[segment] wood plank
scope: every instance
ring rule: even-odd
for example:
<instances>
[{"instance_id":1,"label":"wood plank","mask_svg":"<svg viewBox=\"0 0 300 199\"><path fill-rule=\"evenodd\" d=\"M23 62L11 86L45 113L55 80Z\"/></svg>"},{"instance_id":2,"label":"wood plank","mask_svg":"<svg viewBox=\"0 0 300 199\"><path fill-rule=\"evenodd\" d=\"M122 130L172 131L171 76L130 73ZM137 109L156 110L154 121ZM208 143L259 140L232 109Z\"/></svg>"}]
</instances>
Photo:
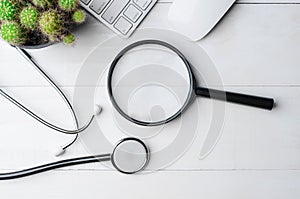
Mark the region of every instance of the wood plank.
<instances>
[{"instance_id":1,"label":"wood plank","mask_svg":"<svg viewBox=\"0 0 300 199\"><path fill-rule=\"evenodd\" d=\"M171 170L184 170L188 169L195 170L208 169L212 170L253 169L271 170L276 169L300 169L300 142L298 134L299 130L300 110L294 107L299 107L300 87L229 87L228 90L273 97L277 100L277 107L271 112L226 103L225 118L220 139L212 153L203 160L199 160L200 149L211 124L212 112L212 99L200 99L193 103L191 109L197 108L202 111L198 113L198 123L197 136L188 151L177 161L166 169ZM45 127L33 120L4 99L0 97L0 130L0 169L11 170L24 168L57 160L53 155L58 146L65 144L72 136L63 135ZM22 100L25 104L44 117L58 125L68 128L73 128L72 120L68 111L64 105L50 88L35 87L33 88L5 88L12 94ZM98 120L101 129L108 137L113 132L117 132L121 135L125 136L116 126L111 115L112 108L109 102L103 101L99 102L103 106L104 112ZM87 150L78 142L61 159L90 154ZM87 104L78 109L81 122L86 122L93 105ZM169 137L162 136L157 144L151 138L148 143L156 150L160 146L170 142ZM105 169L104 165L97 164L75 167L66 169ZM191 111L186 111L183 116L191 117ZM71 96L73 88L64 88ZM175 127L181 122L178 120L173 122ZM174 131L167 131L170 135Z\"/></svg>"},{"instance_id":2,"label":"wood plank","mask_svg":"<svg viewBox=\"0 0 300 199\"><path fill-rule=\"evenodd\" d=\"M201 197L208 199L217 199L221 198L228 199L236 198L251 199L263 199L267 198L278 199L298 199L300 195L300 171L205 171L195 172L191 171L183 172L159 172L147 175L129 176L123 175L116 172L73 171L63 172L55 171L23 179L5 182L0 182L0 187L1 197L6 198L20 198L24 199L39 198L50 199L54 198L59 199L70 198L74 199L91 198L110 198L108 199L127 198L137 199L170 198L177 199L188 198L195 199Z\"/></svg>"},{"instance_id":3,"label":"wood plank","mask_svg":"<svg viewBox=\"0 0 300 199\"><path fill-rule=\"evenodd\" d=\"M62 169L23 179L0 183L0 198L93 198L97 197L110 198L184 198L195 198L204 197L208 199L223 198L263 199L267 198L278 199L298 199L300 195L300 164L299 115L300 81L298 77L299 32L299 5L239 5L234 6L232 11L211 35L199 43L207 52L216 64L227 88L232 90L275 97L278 102L277 107L272 113L230 104L226 104L226 117L221 137L214 151L204 160L198 160L200 148L208 129L211 115L211 101L207 99L199 99L200 116L199 135L184 156L166 170L147 175L131 176L124 176L99 164L94 164ZM0 168L2 172L18 169L66 158L89 154L79 142L71 148L66 155L60 158L53 157L56 147L66 143L72 137L54 132L32 120L2 98L0 98ZM13 50L0 41L0 80L0 87L8 91L34 110L51 121L67 128L73 128L73 123L69 113L53 91ZM113 35L106 28L91 18L84 28L78 31L78 44L73 48L57 45L44 50L31 52L60 85L71 86L64 89L70 97L73 93L74 84L80 65L95 46ZM147 28L152 27L169 29L165 15L172 0L162 0L141 27ZM238 3L299 3L299 0L242 0ZM80 107L80 114L87 107ZM86 122L86 117L80 119Z\"/></svg>"},{"instance_id":4,"label":"wood plank","mask_svg":"<svg viewBox=\"0 0 300 199\"><path fill-rule=\"evenodd\" d=\"M300 85L300 80L298 77L298 68L299 63L298 54L300 50L300 31L299 27L300 11L299 13L300 5L297 4L293 5L235 5L232 10L217 27L211 34L199 43L215 63L225 85ZM90 18L83 28L78 31L78 40L76 46L72 48L60 44L41 50L31 52L48 74L54 78L60 85L69 86L73 86L81 65L89 54L97 45L113 35L102 25ZM25 63L16 53L13 49L0 42L1 64L0 85L5 86L24 86L47 85L29 65ZM156 28L171 29L168 25L166 13L170 5L161 3L157 6L142 25L142 28Z\"/></svg>"}]
</instances>

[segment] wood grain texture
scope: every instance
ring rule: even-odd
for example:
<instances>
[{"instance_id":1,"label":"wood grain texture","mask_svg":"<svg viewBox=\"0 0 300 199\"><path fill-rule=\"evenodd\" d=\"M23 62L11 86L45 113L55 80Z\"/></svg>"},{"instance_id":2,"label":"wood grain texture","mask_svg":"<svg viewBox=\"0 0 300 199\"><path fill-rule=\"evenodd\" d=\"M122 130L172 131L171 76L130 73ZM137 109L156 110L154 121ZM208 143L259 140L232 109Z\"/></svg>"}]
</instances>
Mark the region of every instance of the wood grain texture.
<instances>
[{"instance_id":1,"label":"wood grain texture","mask_svg":"<svg viewBox=\"0 0 300 199\"><path fill-rule=\"evenodd\" d=\"M74 199L89 198L129 198L133 199L172 198L176 199L204 197L208 199L217 199L221 198L225 199L240 198L248 199L259 198L286 199L284 198L298 198L300 191L299 171L203 171L197 172L193 171L177 172L159 172L151 175L131 176L127 176L114 172L75 171L70 171L64 172L57 171L16 181L12 181L5 183L0 183L1 198L21 198L25 199L38 198L52 198L61 199L70 198ZM42 179L48 179L47 183Z\"/></svg>"},{"instance_id":2,"label":"wood grain texture","mask_svg":"<svg viewBox=\"0 0 300 199\"><path fill-rule=\"evenodd\" d=\"M179 160L169 167L165 168L168 170L200 170L204 169L223 170L241 169L260 170L283 170L300 169L300 159L299 155L300 147L299 130L300 110L294 107L299 107L300 88L296 87L227 87L228 90L246 93L261 94L274 97L277 102L277 107L272 112L259 110L247 107L244 107L233 104L226 104L224 125L222 131L222 136L214 150L208 157L203 160L198 159L201 146L211 124L210 122L212 115L212 100L208 99L199 99L193 104L191 108L197 108L202 111L199 114L199 121L193 121L199 123L197 136L188 151ZM0 97L0 110L5 114L0 114L1 127L0 142L0 169L5 170L13 170L25 168L31 165L35 165L57 160L53 155L58 146L62 145L69 140L72 136L60 134L43 126L22 112L4 99ZM37 87L33 88L9 88L11 94L18 94L18 98L22 98L24 103L47 119L60 126L71 129L73 128L71 116L65 106L50 88ZM82 155L91 155L79 142L65 155L59 159L74 157ZM107 169L100 164L93 164L70 168L87 169ZM114 131L118 131L114 122L105 122L105 134ZM63 88L68 93L72 94L73 88ZM159 142L164 143L169 143L168 138L164 138ZM103 109L108 112L111 107L104 105ZM187 117L192 113L188 110L183 116ZM99 120L99 125L104 125L103 120ZM87 118L78 118L82 121L87 121ZM84 108L89 110L88 105ZM88 111L87 116L92 113ZM175 124L181 121L174 121ZM12 125L16 123L16 120L18 125Z\"/></svg>"},{"instance_id":3,"label":"wood grain texture","mask_svg":"<svg viewBox=\"0 0 300 199\"><path fill-rule=\"evenodd\" d=\"M175 163L162 171L147 175L124 176L99 164L92 164L66 168L23 179L0 183L0 199L28 198L75 198L196 198L203 197L209 199L225 198L232 199L263 199L267 198L278 199L298 199L300 195L300 139L299 135L300 129L300 80L299 76L300 28L300 0L240 0L208 37L198 42L206 51L214 62L227 89L235 91L271 96L277 100L277 107L272 113L226 103L226 113L222 136L213 152L204 160L198 160L199 151L208 127L211 113L211 99L200 99L198 105L202 110L198 136L187 152ZM54 132L34 121L4 99L0 97L0 171L4 172L28 167L57 160L89 154L79 141L62 157L56 159L53 155L57 147L69 141L72 137ZM0 86L28 106L55 124L68 128L74 127L70 114L58 97L45 81L8 45L0 40ZM62 86L68 97L72 98L75 85L76 77L85 58L98 44L113 36L110 31L90 17L87 23L77 33L78 40L76 46L71 48L59 44L39 51L29 51L33 56L54 79ZM173 0L161 0L140 28L153 28L172 29L168 25L166 14ZM79 119L84 122L87 117Z\"/></svg>"},{"instance_id":4,"label":"wood grain texture","mask_svg":"<svg viewBox=\"0 0 300 199\"><path fill-rule=\"evenodd\" d=\"M225 85L300 85L300 80L298 77L298 68L299 63L298 54L300 50L300 17L299 13L300 5L250 5L235 5L232 10L212 32L204 39L198 42L211 58L214 62L222 78ZM88 23L81 29L77 33L78 40L75 47L71 48L61 44L37 51L30 51L34 58L41 64L48 74L52 76L61 86L73 86L75 82L77 75L84 61L92 50L100 43L112 36L112 33L94 19L89 18ZM41 79L31 66L25 63L22 58L17 55L14 49L13 49L2 42L0 43L1 63L0 85L5 86L47 86L47 83ZM168 25L166 14L171 4L158 4L150 14L140 28L159 28L172 29Z\"/></svg>"}]
</instances>

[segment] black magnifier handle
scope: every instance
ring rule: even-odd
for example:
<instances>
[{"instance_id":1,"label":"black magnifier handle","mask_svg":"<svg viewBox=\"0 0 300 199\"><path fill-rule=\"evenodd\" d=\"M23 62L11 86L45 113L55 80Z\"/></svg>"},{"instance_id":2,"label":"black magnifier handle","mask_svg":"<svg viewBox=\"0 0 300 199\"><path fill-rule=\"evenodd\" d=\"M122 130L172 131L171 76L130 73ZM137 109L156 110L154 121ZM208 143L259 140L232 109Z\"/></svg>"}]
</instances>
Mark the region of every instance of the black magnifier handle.
<instances>
[{"instance_id":1,"label":"black magnifier handle","mask_svg":"<svg viewBox=\"0 0 300 199\"><path fill-rule=\"evenodd\" d=\"M274 99L256 96L249 95L236 93L211 89L199 87L195 89L195 91L196 95L214 99L221 100L222 100L243 105L245 105L263 109L272 110L272 109L274 105Z\"/></svg>"}]
</instances>

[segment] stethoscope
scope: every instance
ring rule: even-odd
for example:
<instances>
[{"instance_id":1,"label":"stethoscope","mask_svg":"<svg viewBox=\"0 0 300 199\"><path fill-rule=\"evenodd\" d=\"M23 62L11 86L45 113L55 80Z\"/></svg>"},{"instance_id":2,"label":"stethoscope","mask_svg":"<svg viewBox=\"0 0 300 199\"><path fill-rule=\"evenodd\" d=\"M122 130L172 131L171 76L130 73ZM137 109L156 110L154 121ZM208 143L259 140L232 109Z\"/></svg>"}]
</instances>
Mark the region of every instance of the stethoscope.
<instances>
[{"instance_id":1,"label":"stethoscope","mask_svg":"<svg viewBox=\"0 0 300 199\"><path fill-rule=\"evenodd\" d=\"M91 163L100 162L110 161L115 169L120 172L126 174L135 174L145 169L150 159L150 151L144 142L139 139L135 138L126 138L121 140L116 144L112 153L105 154L99 155L76 158L59 161L35 167L28 169L23 170L14 172L0 174L0 180L8 180L20 178L51 170L69 166Z\"/></svg>"},{"instance_id":2,"label":"stethoscope","mask_svg":"<svg viewBox=\"0 0 300 199\"><path fill-rule=\"evenodd\" d=\"M146 144L141 139L131 137L122 139L115 145L112 153L68 159L34 167L28 169L6 173L0 173L0 180L8 180L20 178L59 168L90 163L110 161L116 170L124 174L135 174L145 169L149 162L150 158L150 151ZM78 134L82 132L88 128L96 116L100 114L102 109L99 105L94 105L94 114L86 124L79 128L78 121L74 110L71 104L63 92L45 72L39 66L25 50L15 47L20 54L35 67L40 74L46 79L53 88L57 91L68 107L73 116L77 129L75 130L68 130L57 126L48 122L27 108L22 104L9 95L0 88L0 94L33 118L44 125L56 131L66 134L76 134L76 137L70 143L63 147L61 149L56 155L60 155L64 153L66 149L74 143L78 137Z\"/></svg>"},{"instance_id":3,"label":"stethoscope","mask_svg":"<svg viewBox=\"0 0 300 199\"><path fill-rule=\"evenodd\" d=\"M270 110L274 107L274 99L223 91L215 90L196 86L196 80L189 62L181 52L173 46L165 42L157 40L143 40L134 43L125 48L116 56L111 65L108 76L108 93L112 104L117 111L126 119L138 125L147 126L155 126L164 124L176 119L187 107L195 95L211 98L219 100L223 100L244 105ZM125 54L133 49L143 45L157 45L166 48L179 57L181 61L183 69L185 69L180 71L186 71L188 79L187 84L187 93L184 97L183 103L170 112L170 115L166 114L155 119L143 118L143 114L128 114L119 102L115 95L115 91L118 90L116 84L113 83L115 73L121 60ZM0 174L0 180L5 180L19 178L54 169L69 166L96 162L111 161L112 165L120 172L126 174L134 174L145 169L150 159L150 151L144 142L137 138L126 138L119 141L116 145L112 153L64 160L20 171ZM76 139L79 133L87 129L94 119L96 115L101 112L101 108L99 107L95 109L94 114L86 125L75 130L67 130L59 127L48 122L31 111L2 90L0 90L0 94L2 95L26 113L41 123L50 128L59 132L67 134L76 134ZM59 88L51 79L36 63L25 50L16 48L41 74L61 96L71 111L78 128L77 118L70 103L64 94ZM143 102L148 100L142 99ZM123 67L121 71L125 71ZM125 87L128 85L126 81Z\"/></svg>"},{"instance_id":4,"label":"stethoscope","mask_svg":"<svg viewBox=\"0 0 300 199\"><path fill-rule=\"evenodd\" d=\"M51 86L59 95L63 100L72 115L74 122L76 126L76 130L68 130L57 126L53 124L48 122L44 119L36 114L25 106L12 97L1 89L0 90L0 94L19 108L26 113L39 122L48 127L56 131L66 134L75 134L75 138L68 143L63 146L61 146L55 155L58 156L62 155L66 150L68 148L77 140L78 136L79 133L87 129L94 119L95 115L99 115L101 111L101 107L97 105L95 105L94 110L94 114L90 119L84 126L80 127L79 126L77 117L73 108L70 102L64 93L58 86L43 70L30 55L27 51L18 47L13 47L39 72L39 73Z\"/></svg>"}]
</instances>

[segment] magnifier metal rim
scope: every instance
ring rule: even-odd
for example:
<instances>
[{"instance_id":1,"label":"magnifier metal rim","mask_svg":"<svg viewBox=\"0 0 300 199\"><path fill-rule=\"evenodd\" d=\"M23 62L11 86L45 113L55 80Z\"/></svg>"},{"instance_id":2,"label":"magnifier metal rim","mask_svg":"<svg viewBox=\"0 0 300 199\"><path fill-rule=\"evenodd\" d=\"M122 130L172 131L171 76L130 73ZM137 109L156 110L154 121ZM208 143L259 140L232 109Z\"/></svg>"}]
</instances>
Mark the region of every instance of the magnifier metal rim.
<instances>
[{"instance_id":1,"label":"magnifier metal rim","mask_svg":"<svg viewBox=\"0 0 300 199\"><path fill-rule=\"evenodd\" d=\"M195 82L193 74L191 67L189 63L183 54L175 47L163 41L157 40L142 40L134 43L130 45L125 48L116 56L111 65L109 70L108 77L108 81L107 85L108 91L109 96L112 103L115 108L123 117L129 121L139 125L146 126L157 126L162 125L171 121L175 119L180 116L182 112L186 109L188 105L191 100L194 93L194 88ZM183 106L173 115L165 120L154 122L147 122L138 120L133 118L128 115L120 108L115 99L113 94L112 87L112 76L115 68L120 59L122 58L125 53L134 48L142 45L146 45L148 44L154 44L163 46L169 49L178 55L184 63L189 74L190 87L188 95L186 100Z\"/></svg>"},{"instance_id":2,"label":"magnifier metal rim","mask_svg":"<svg viewBox=\"0 0 300 199\"><path fill-rule=\"evenodd\" d=\"M148 164L150 160L150 151L146 144L141 140L137 138L129 137L131 138L125 138L119 141L116 145L114 149L112 154L111 155L111 161L116 170L117 170L122 173L127 174L134 174L139 172L145 169ZM134 141L139 143L144 147L146 155L146 160L144 164L141 168L137 170L132 172L124 171L118 167L114 160L114 156L117 149L119 145L128 141Z\"/></svg>"}]
</instances>

